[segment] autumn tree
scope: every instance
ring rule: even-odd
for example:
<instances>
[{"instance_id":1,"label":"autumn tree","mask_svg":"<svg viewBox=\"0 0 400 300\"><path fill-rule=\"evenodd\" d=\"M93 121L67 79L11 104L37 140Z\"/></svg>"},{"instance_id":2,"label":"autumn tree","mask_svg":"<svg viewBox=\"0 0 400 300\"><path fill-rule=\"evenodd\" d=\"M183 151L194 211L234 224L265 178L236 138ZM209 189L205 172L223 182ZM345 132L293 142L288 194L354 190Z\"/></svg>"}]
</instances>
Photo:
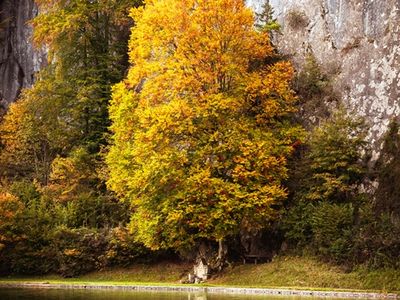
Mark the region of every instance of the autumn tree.
<instances>
[{"instance_id":1,"label":"autumn tree","mask_svg":"<svg viewBox=\"0 0 400 300\"><path fill-rule=\"evenodd\" d=\"M131 202L135 211L132 217L131 227L137 239L152 249L169 248L181 249L190 247L202 240L219 241L219 260L223 259L223 241L241 231L256 231L265 227L279 215L279 208L287 193L281 182L287 177L286 161L301 130L291 124L288 118L294 109L295 98L289 85L293 74L292 66L287 62L267 63L275 55L266 31L255 30L253 12L240 0L183 0L146 1L146 8L131 11L137 26L132 29L129 54L132 66L125 80L114 86L110 112L113 132L112 145L107 160L110 170L109 187L125 200Z\"/></svg>"},{"instance_id":2,"label":"autumn tree","mask_svg":"<svg viewBox=\"0 0 400 300\"><path fill-rule=\"evenodd\" d=\"M19 213L23 210L23 204L14 196L8 193L0 192L0 252L5 248L7 243L11 242L17 238L14 231L13 233L14 220Z\"/></svg>"},{"instance_id":3,"label":"autumn tree","mask_svg":"<svg viewBox=\"0 0 400 300\"><path fill-rule=\"evenodd\" d=\"M61 1L57 0L37 0L41 12L32 22L34 29L34 42L39 47L47 47L49 54L49 65L38 74L35 86L23 92L20 100L10 108L0 129L0 142L3 146L0 160L6 167L6 175L11 176L18 175L39 181L44 184L48 184L52 161L58 156L65 158L73 151L87 151L91 156L91 160L86 160L90 164L96 164L99 160L98 152L106 143L107 128L109 123L107 107L111 92L111 86L121 80L128 66L127 47L129 29L133 22L128 16L129 8L142 4L140 0L129 0Z\"/></svg>"},{"instance_id":4,"label":"autumn tree","mask_svg":"<svg viewBox=\"0 0 400 300\"><path fill-rule=\"evenodd\" d=\"M79 133L75 127L71 124L68 111L68 99L67 95L71 93L71 89L65 89L62 81L58 80L50 82L46 80L39 80L32 89L28 89L23 92L18 102L11 104L8 111L0 125L0 142L3 147L0 151L0 161L6 166L2 171L2 176L26 178L35 179L44 184L47 184L52 162L57 154L61 154L66 155L71 148L78 137ZM43 74L48 74L48 72L43 71Z\"/></svg>"}]
</instances>

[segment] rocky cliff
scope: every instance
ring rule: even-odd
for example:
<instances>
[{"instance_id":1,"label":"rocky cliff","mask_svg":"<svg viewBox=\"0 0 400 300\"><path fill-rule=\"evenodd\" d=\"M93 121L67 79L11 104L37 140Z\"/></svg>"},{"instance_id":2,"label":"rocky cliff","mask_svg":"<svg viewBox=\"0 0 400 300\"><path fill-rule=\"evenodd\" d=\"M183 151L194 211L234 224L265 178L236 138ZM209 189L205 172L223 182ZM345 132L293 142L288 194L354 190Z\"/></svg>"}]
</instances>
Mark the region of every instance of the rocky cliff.
<instances>
[{"instance_id":1,"label":"rocky cliff","mask_svg":"<svg viewBox=\"0 0 400 300\"><path fill-rule=\"evenodd\" d=\"M391 118L399 116L400 110L400 103L398 96L400 89L400 0L269 0L282 27L282 34L276 36L276 44L280 51L290 56L300 69L306 55L312 54L326 71L330 73L334 88L350 111L365 117L371 128L369 140L379 147L379 141L386 130ZM34 50L31 43L32 28L26 22L38 13L32 0L0 0L0 100L5 104L15 100L21 89L32 84L34 75L45 61L43 52ZM248 0L249 4L259 11L266 0Z\"/></svg>"},{"instance_id":2,"label":"rocky cliff","mask_svg":"<svg viewBox=\"0 0 400 300\"><path fill-rule=\"evenodd\" d=\"M6 107L10 102L15 101L23 87L28 87L33 83L34 75L45 61L45 56L42 51L34 50L31 42L32 27L26 22L37 14L37 9L33 0L0 0L0 105Z\"/></svg>"},{"instance_id":3,"label":"rocky cliff","mask_svg":"<svg viewBox=\"0 0 400 300\"><path fill-rule=\"evenodd\" d=\"M378 153L380 139L386 130L391 118L399 116L400 108L399 94L400 90L400 0L269 0L282 27L282 35L276 36L276 44L282 52L291 56L297 66L301 68L305 55L313 54L322 67L330 73L334 87L349 110L358 115L365 117L370 127L369 140L375 144ZM266 0L248 0L249 4L253 6L257 11Z\"/></svg>"}]
</instances>

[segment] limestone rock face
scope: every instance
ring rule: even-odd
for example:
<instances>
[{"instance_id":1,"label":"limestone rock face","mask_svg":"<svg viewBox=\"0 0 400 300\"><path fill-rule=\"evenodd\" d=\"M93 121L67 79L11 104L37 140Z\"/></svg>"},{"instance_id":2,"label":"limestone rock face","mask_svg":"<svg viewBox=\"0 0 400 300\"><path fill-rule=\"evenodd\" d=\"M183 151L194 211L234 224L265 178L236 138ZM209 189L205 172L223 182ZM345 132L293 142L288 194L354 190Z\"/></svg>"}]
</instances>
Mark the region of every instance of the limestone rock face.
<instances>
[{"instance_id":1,"label":"limestone rock face","mask_svg":"<svg viewBox=\"0 0 400 300\"><path fill-rule=\"evenodd\" d=\"M336 90L341 96L350 111L365 117L370 126L369 140L375 144L378 153L381 138L386 130L391 118L400 115L400 103L398 99L400 90L400 0L269 0L282 27L282 35L275 36L275 42L280 51L291 56L297 67L301 68L305 55L312 53L327 72L333 71L331 75ZM31 42L32 28L26 23L38 13L33 0L0 0L0 103L4 106L15 100L23 87L28 87L33 83L34 75L46 62L45 51L34 49ZM266 0L247 0L248 4L259 11ZM293 22L293 16L301 16L303 22Z\"/></svg>"},{"instance_id":2,"label":"limestone rock face","mask_svg":"<svg viewBox=\"0 0 400 300\"><path fill-rule=\"evenodd\" d=\"M312 53L327 72L331 71L335 88L350 111L366 118L370 128L369 140L375 145L376 153L379 152L380 140L386 130L391 118L398 116L400 112L400 103L399 99L400 83L400 1L395 0L269 0L282 27L282 35L275 37L277 46L282 52L291 56L297 66L301 68L305 55ZM258 10L266 0L248 0L248 4Z\"/></svg>"},{"instance_id":3,"label":"limestone rock face","mask_svg":"<svg viewBox=\"0 0 400 300\"><path fill-rule=\"evenodd\" d=\"M37 9L33 0L0 0L0 105L6 107L17 98L22 88L31 86L34 79L34 75L46 61L44 50L35 50L32 45L31 39L32 35L32 28L27 22L37 15Z\"/></svg>"}]
</instances>

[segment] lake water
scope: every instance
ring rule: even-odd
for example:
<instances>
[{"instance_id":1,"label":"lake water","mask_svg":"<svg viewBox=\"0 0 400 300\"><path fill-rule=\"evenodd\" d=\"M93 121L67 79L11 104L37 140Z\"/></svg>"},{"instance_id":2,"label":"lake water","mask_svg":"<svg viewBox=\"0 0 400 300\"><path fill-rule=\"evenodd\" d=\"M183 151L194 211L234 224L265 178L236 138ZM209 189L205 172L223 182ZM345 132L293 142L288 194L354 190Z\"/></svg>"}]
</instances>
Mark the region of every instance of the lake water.
<instances>
[{"instance_id":1,"label":"lake water","mask_svg":"<svg viewBox=\"0 0 400 300\"><path fill-rule=\"evenodd\" d=\"M178 293L172 292L168 293L150 292L119 291L113 290L97 290L69 289L62 290L60 289L20 289L0 288L0 300L129 300L183 300L260 300L277 300L296 299L293 297L279 297L255 295L256 296L238 295L223 295L195 293Z\"/></svg>"}]
</instances>

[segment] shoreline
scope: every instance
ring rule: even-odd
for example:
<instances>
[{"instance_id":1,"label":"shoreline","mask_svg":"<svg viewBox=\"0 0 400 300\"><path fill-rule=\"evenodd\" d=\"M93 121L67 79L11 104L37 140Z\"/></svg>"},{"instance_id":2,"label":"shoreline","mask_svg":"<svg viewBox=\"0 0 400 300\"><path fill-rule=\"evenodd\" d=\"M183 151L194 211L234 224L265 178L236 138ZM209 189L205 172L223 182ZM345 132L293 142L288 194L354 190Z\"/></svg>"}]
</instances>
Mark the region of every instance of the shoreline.
<instances>
[{"instance_id":1,"label":"shoreline","mask_svg":"<svg viewBox=\"0 0 400 300\"><path fill-rule=\"evenodd\" d=\"M307 297L353 299L357 298L370 299L399 299L399 295L392 293L364 292L340 291L297 290L293 289L265 288L249 288L231 287L179 286L136 285L100 284L70 284L38 283L12 283L0 282L0 288L23 288L46 289L93 289L134 291L147 292L179 292L194 293L244 295L288 296Z\"/></svg>"}]
</instances>

